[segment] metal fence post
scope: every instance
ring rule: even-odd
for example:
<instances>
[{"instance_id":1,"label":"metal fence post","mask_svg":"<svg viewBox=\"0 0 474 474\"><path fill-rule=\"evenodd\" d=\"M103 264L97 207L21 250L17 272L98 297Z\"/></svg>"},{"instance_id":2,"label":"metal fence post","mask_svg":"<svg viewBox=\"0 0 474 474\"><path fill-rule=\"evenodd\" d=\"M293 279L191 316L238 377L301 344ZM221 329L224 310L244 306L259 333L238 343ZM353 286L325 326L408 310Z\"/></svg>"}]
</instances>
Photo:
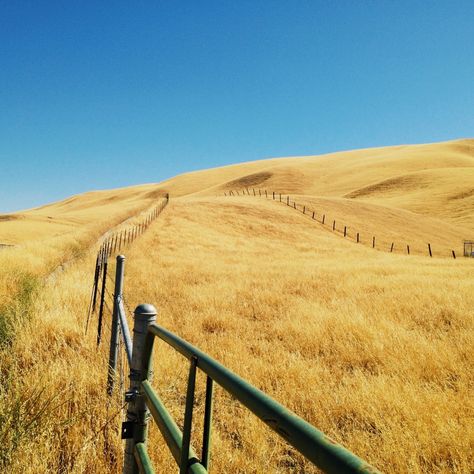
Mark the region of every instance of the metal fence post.
<instances>
[{"instance_id":1,"label":"metal fence post","mask_svg":"<svg viewBox=\"0 0 474 474\"><path fill-rule=\"evenodd\" d=\"M132 362L130 368L130 388L126 395L126 401L128 401L127 418L127 423L131 430L131 432L127 437L124 457L123 474L138 474L139 470L134 457L134 448L137 443L146 442L147 434L147 427L150 416L149 412L146 406L144 396L140 395L140 388L142 377L143 357L148 325L156 321L157 311L154 306L147 304L141 304L135 309L134 314L133 343ZM147 379L151 381L151 374Z\"/></svg>"},{"instance_id":2,"label":"metal fence post","mask_svg":"<svg viewBox=\"0 0 474 474\"><path fill-rule=\"evenodd\" d=\"M99 251L96 261L95 273L94 278L93 291L92 308L92 312L95 312L97 299L98 287L99 279L101 267L100 268L101 262L100 263L101 255Z\"/></svg>"},{"instance_id":3,"label":"metal fence post","mask_svg":"<svg viewBox=\"0 0 474 474\"><path fill-rule=\"evenodd\" d=\"M123 289L124 266L125 256L121 255L116 257L116 266L115 283L112 322L110 342L107 387L107 391L108 395L112 395L115 382L118 353L119 339L120 335L119 330L119 317L118 313L119 309L119 303L122 297Z\"/></svg>"},{"instance_id":4,"label":"metal fence post","mask_svg":"<svg viewBox=\"0 0 474 474\"><path fill-rule=\"evenodd\" d=\"M100 301L98 321L97 338L97 346L101 343L102 326L103 312L104 310L105 296L107 276L108 259L108 255L106 252L103 256L104 259L102 268L103 268L102 280L101 295Z\"/></svg>"}]
</instances>

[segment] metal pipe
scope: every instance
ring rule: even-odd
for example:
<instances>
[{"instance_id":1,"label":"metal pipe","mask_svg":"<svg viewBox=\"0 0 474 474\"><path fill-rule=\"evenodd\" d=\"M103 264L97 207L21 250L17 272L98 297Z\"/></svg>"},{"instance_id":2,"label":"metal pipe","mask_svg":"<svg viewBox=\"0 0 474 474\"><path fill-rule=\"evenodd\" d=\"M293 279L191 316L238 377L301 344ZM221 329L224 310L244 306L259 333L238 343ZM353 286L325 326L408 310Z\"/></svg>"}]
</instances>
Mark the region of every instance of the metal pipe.
<instances>
[{"instance_id":1,"label":"metal pipe","mask_svg":"<svg viewBox=\"0 0 474 474\"><path fill-rule=\"evenodd\" d=\"M166 408L158 395L153 389L149 381L145 380L142 384L143 393L153 418L162 434L175 461L179 464L182 448L182 433L178 426ZM194 474L204 474L208 472L199 461L193 449L190 447L188 461L189 466L188 471Z\"/></svg>"},{"instance_id":2,"label":"metal pipe","mask_svg":"<svg viewBox=\"0 0 474 474\"><path fill-rule=\"evenodd\" d=\"M123 303L123 298L121 298L119 302L118 313L120 326L129 365L131 365L132 361L133 346L129 328L126 316L126 312Z\"/></svg>"},{"instance_id":3,"label":"metal pipe","mask_svg":"<svg viewBox=\"0 0 474 474\"><path fill-rule=\"evenodd\" d=\"M101 297L100 301L98 321L97 340L97 345L99 345L101 341L102 325L104 307L105 299L105 295L107 275L108 259L107 254L105 254L104 257L103 271L102 280Z\"/></svg>"},{"instance_id":4,"label":"metal pipe","mask_svg":"<svg viewBox=\"0 0 474 474\"><path fill-rule=\"evenodd\" d=\"M196 377L197 359L192 356L188 378L187 393L185 407L185 411L183 429L183 433L180 463L180 474L186 474L188 469L189 459L189 452L191 437L193 413L195 394L195 385Z\"/></svg>"},{"instance_id":5,"label":"metal pipe","mask_svg":"<svg viewBox=\"0 0 474 474\"><path fill-rule=\"evenodd\" d=\"M112 395L115 382L117 362L118 358L119 336L119 327L120 322L119 315L119 303L122 297L123 289L124 268L125 256L121 255L116 257L116 267L115 282L112 321L109 354L108 376L107 381L107 392L109 396Z\"/></svg>"},{"instance_id":6,"label":"metal pipe","mask_svg":"<svg viewBox=\"0 0 474 474\"><path fill-rule=\"evenodd\" d=\"M207 375L206 382L205 411L204 416L203 436L202 451L202 457L201 461L203 466L209 471L210 455L211 433L212 416L213 394L213 380Z\"/></svg>"},{"instance_id":7,"label":"metal pipe","mask_svg":"<svg viewBox=\"0 0 474 474\"><path fill-rule=\"evenodd\" d=\"M134 454L136 445L140 443L146 443L148 427L148 423L150 416L149 412L145 403L145 397L140 391L141 381L147 377L151 380L151 364L150 369L146 374L142 372L142 363L144 356L144 348L148 325L156 321L157 311L152 305L142 304L137 307L134 312L133 345L132 362L130 365L130 386L125 398L128 403L127 414L127 422L133 423L132 437L128 438L126 441L124 457L123 474L138 474L139 470Z\"/></svg>"},{"instance_id":8,"label":"metal pipe","mask_svg":"<svg viewBox=\"0 0 474 474\"><path fill-rule=\"evenodd\" d=\"M377 470L333 440L264 393L244 380L203 352L174 334L155 324L151 324L148 328L149 333L146 343L142 369L142 375L151 359L152 342L149 338L155 336L165 341L188 359L195 357L199 368L238 400L314 464L328 473L377 473Z\"/></svg>"}]
</instances>

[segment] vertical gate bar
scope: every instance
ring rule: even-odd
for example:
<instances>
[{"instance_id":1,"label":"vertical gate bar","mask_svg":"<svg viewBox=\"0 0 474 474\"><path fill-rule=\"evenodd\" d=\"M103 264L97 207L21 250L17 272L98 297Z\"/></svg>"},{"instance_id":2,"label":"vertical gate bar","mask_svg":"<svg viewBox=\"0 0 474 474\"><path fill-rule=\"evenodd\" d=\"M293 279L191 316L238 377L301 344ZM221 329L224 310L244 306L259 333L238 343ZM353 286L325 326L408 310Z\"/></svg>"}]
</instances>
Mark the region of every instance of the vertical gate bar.
<instances>
[{"instance_id":1,"label":"vertical gate bar","mask_svg":"<svg viewBox=\"0 0 474 474\"><path fill-rule=\"evenodd\" d=\"M202 457L202 463L205 469L209 470L210 453L211 435L212 414L213 394L213 380L207 375L206 384L205 411L204 416L203 436Z\"/></svg>"},{"instance_id":2,"label":"vertical gate bar","mask_svg":"<svg viewBox=\"0 0 474 474\"><path fill-rule=\"evenodd\" d=\"M186 474L188 469L189 453L190 443L191 439L193 411L195 392L195 385L197 362L197 357L193 356L190 361L190 367L188 381L185 412L183 430L182 446L180 464L180 474Z\"/></svg>"},{"instance_id":3,"label":"vertical gate bar","mask_svg":"<svg viewBox=\"0 0 474 474\"><path fill-rule=\"evenodd\" d=\"M134 318L132 360L129 376L130 381L127 414L127 421L134 423L133 433L133 437L126 439L123 469L122 474L139 474L139 469L134 456L135 446L138 443L146 443L148 432L148 423L150 415L145 402L145 397L140 393L141 381L146 380L152 381L152 373L151 369L154 337L150 339L151 345L147 358L146 343L148 326L156 321L157 312L153 305L146 304L141 304L134 310Z\"/></svg>"},{"instance_id":4,"label":"vertical gate bar","mask_svg":"<svg viewBox=\"0 0 474 474\"><path fill-rule=\"evenodd\" d=\"M105 253L104 258L102 281L101 297L100 301L98 321L97 340L97 346L101 343L102 326L103 314L105 298L106 285L107 275L107 268L108 264L107 257Z\"/></svg>"}]
</instances>

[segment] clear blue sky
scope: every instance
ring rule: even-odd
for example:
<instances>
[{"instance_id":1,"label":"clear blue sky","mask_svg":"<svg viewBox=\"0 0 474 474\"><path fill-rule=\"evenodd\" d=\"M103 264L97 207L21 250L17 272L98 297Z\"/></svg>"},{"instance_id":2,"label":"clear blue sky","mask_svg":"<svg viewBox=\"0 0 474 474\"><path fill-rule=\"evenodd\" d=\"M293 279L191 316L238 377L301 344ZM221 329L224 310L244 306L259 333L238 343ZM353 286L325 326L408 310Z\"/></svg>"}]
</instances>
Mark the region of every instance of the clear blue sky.
<instances>
[{"instance_id":1,"label":"clear blue sky","mask_svg":"<svg viewBox=\"0 0 474 474\"><path fill-rule=\"evenodd\" d=\"M399 1L207 0L103 2L99 1L0 0L0 213L38 205L84 191L159 181L186 171L275 156L313 154L361 147L428 142L474 136L474 1Z\"/></svg>"}]
</instances>

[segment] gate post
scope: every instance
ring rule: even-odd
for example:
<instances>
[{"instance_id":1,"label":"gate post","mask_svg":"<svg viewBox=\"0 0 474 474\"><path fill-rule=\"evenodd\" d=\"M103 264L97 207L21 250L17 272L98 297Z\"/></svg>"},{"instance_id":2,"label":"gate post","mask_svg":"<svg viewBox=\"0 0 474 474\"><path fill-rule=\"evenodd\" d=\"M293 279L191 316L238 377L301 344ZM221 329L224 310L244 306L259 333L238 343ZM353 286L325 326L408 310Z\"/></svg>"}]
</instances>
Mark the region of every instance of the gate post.
<instances>
[{"instance_id":1,"label":"gate post","mask_svg":"<svg viewBox=\"0 0 474 474\"><path fill-rule=\"evenodd\" d=\"M137 443L146 442L147 436L147 428L150 415L145 403L145 398L140 393L141 380L143 379L142 372L144 351L148 325L156 322L157 311L154 306L147 304L141 304L135 309L134 314L133 342L132 361L130 368L130 388L126 395L126 401L128 402L127 417L127 423L122 430L122 437L127 436L124 457L123 474L138 474L139 470L134 457L134 448ZM150 374L147 380L151 380ZM126 433L130 429L132 433Z\"/></svg>"},{"instance_id":2,"label":"gate post","mask_svg":"<svg viewBox=\"0 0 474 474\"><path fill-rule=\"evenodd\" d=\"M119 317L118 313L119 309L119 303L122 297L123 289L124 266L125 256L120 255L116 257L116 269L114 294L113 309L109 355L107 390L108 395L112 395L115 381L118 353L119 339L120 335L119 322Z\"/></svg>"}]
</instances>

